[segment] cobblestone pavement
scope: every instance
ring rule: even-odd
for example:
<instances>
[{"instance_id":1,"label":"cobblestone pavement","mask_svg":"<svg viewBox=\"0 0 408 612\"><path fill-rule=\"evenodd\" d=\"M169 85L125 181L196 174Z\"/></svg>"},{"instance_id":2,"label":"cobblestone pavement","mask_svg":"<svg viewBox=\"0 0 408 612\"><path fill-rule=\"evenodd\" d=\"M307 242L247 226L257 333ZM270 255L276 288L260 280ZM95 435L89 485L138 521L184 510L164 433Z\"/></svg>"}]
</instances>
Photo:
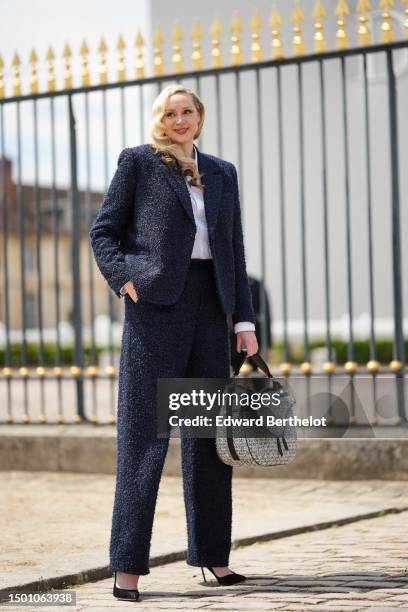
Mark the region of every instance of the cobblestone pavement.
<instances>
[{"instance_id":1,"label":"cobblestone pavement","mask_svg":"<svg viewBox=\"0 0 408 612\"><path fill-rule=\"evenodd\" d=\"M112 579L76 587L77 603L75 610L107 610L112 608L125 609L133 605L140 611L168 609L191 610L199 609L240 611L259 610L387 610L393 608L408 609L408 539L405 526L408 518L408 512L404 511L346 525L238 548L231 553L231 568L248 576L247 583L233 587L217 587L214 580L204 584L199 568L194 568L180 562L152 568L150 574L140 579L141 600L137 603L119 601L112 597ZM58 608L46 607L49 612ZM18 609L7 605L7 609Z\"/></svg>"},{"instance_id":2,"label":"cobblestone pavement","mask_svg":"<svg viewBox=\"0 0 408 612\"><path fill-rule=\"evenodd\" d=\"M1 535L0 558L0 588L27 583L51 576L62 576L108 565L108 548L115 476L108 475L37 472L0 472L0 531ZM233 540L303 528L327 521L334 521L391 508L408 508L408 483L395 481L322 481L287 479L233 478ZM176 477L163 477L160 486L154 524L151 555L155 557L186 549L186 531L181 478Z\"/></svg>"}]
</instances>

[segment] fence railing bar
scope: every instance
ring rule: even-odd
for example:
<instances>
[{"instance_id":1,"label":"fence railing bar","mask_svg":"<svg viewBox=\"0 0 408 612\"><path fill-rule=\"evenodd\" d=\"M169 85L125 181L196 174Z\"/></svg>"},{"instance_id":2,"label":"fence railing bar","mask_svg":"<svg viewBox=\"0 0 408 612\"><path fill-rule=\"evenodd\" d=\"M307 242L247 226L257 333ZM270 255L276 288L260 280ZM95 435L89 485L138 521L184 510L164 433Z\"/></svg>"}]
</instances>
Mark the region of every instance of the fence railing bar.
<instances>
[{"instance_id":1,"label":"fence railing bar","mask_svg":"<svg viewBox=\"0 0 408 612\"><path fill-rule=\"evenodd\" d=\"M80 420L85 419L84 402L84 391L83 368L84 363L83 354L82 323L81 292L81 279L80 242L81 230L79 204L78 184L77 173L77 150L76 121L73 108L72 97L68 95L69 131L70 161L70 205L72 229L71 242L71 250L73 298L73 315L74 343L75 365L80 368L79 374L75 376L75 381L77 400L77 413Z\"/></svg>"},{"instance_id":2,"label":"fence railing bar","mask_svg":"<svg viewBox=\"0 0 408 612\"><path fill-rule=\"evenodd\" d=\"M10 367L11 365L10 319L9 266L9 246L8 242L9 238L9 217L8 212L9 202L7 190L7 175L6 156L4 126L4 108L0 106L0 158L2 162L1 168L2 176L2 192L1 196L2 200L3 239L2 241L3 253L3 307L5 326L5 346L4 367Z\"/></svg>"},{"instance_id":3,"label":"fence railing bar","mask_svg":"<svg viewBox=\"0 0 408 612\"><path fill-rule=\"evenodd\" d=\"M303 111L304 107L303 92L303 74L302 65L298 64L297 69L298 97L298 117L299 139L299 179L300 191L299 195L300 201L300 223L301 245L301 263L302 285L302 304L303 326L303 348L304 362L310 363L309 331L308 326L308 300L307 263L307 244L306 221L305 184L305 152Z\"/></svg>"},{"instance_id":4,"label":"fence railing bar","mask_svg":"<svg viewBox=\"0 0 408 612\"><path fill-rule=\"evenodd\" d=\"M255 69L255 96L257 124L258 162L258 180L259 200L260 222L260 243L261 265L261 285L259 293L260 301L260 311L259 315L260 321L260 332L259 345L262 354L266 357L267 341L267 327L266 298L264 289L266 281L266 229L265 206L264 166L264 157L263 153L264 149L264 130L262 102L262 88L260 74L260 70Z\"/></svg>"},{"instance_id":5,"label":"fence railing bar","mask_svg":"<svg viewBox=\"0 0 408 612\"><path fill-rule=\"evenodd\" d=\"M372 203L371 147L370 128L370 117L369 94L367 67L367 56L363 54L363 75L364 97L364 112L365 148L366 170L367 208L367 223L368 245L369 300L370 322L370 360L376 360L377 356L375 324L374 270L373 241Z\"/></svg>"},{"instance_id":6,"label":"fence railing bar","mask_svg":"<svg viewBox=\"0 0 408 612\"><path fill-rule=\"evenodd\" d=\"M280 239L282 298L283 339L283 358L285 363L289 361L288 315L287 290L286 239L286 203L284 179L285 171L285 149L283 133L283 104L282 95L281 68L278 64L277 71L277 102L278 124L278 140L279 162L279 190L280 212Z\"/></svg>"},{"instance_id":7,"label":"fence railing bar","mask_svg":"<svg viewBox=\"0 0 408 612\"><path fill-rule=\"evenodd\" d=\"M102 93L102 127L103 149L104 153L103 157L104 177L104 182L107 190L109 183L109 172L108 155L109 147L108 130L107 107L107 92L105 89ZM108 332L108 343L109 365L114 368L114 361L115 357L114 352L113 324L114 320L114 312L113 299L119 299L114 297L110 287L106 284L106 290L108 302L109 323ZM110 379L109 391L110 393L110 413L114 414L115 394L114 379L112 375Z\"/></svg>"},{"instance_id":8,"label":"fence railing bar","mask_svg":"<svg viewBox=\"0 0 408 612\"><path fill-rule=\"evenodd\" d=\"M11 352L10 329L10 309L9 264L9 219L8 210L9 202L7 190L7 179L6 152L4 126L5 128L4 115L4 107L0 106L0 158L2 161L1 169L2 177L2 194L1 192L2 206L3 234L2 244L3 250L3 310L5 326L5 335L4 368L12 368ZM11 377L6 377L6 421L11 423L13 419L12 400L12 386Z\"/></svg>"},{"instance_id":9,"label":"fence railing bar","mask_svg":"<svg viewBox=\"0 0 408 612\"><path fill-rule=\"evenodd\" d=\"M389 123L390 145L391 191L392 267L393 293L394 323L394 359L404 365L405 359L403 324L402 272L401 249L400 222L399 164L398 123L397 90L393 62L392 50L388 49L386 54L387 68L388 101L389 107L388 111ZM403 378L399 369L396 373L396 379L399 415L401 419L406 419L405 392Z\"/></svg>"},{"instance_id":10,"label":"fence railing bar","mask_svg":"<svg viewBox=\"0 0 408 612\"><path fill-rule=\"evenodd\" d=\"M239 72L235 72L234 79L236 109L237 135L237 142L238 164L238 169L237 169L240 188L241 200L241 209L244 213L245 208L244 187L243 155L242 148L242 139L243 121L242 110L241 87L240 75Z\"/></svg>"},{"instance_id":11,"label":"fence railing bar","mask_svg":"<svg viewBox=\"0 0 408 612\"><path fill-rule=\"evenodd\" d=\"M328 201L327 178L327 157L326 134L326 109L325 90L324 69L323 62L319 61L319 79L320 89L321 111L320 115L321 121L321 138L322 160L322 187L323 209L324 255L325 303L326 333L326 345L328 353L328 361L333 362L333 354L331 332L331 314L330 291L330 266L329 237L329 220Z\"/></svg>"},{"instance_id":12,"label":"fence railing bar","mask_svg":"<svg viewBox=\"0 0 408 612\"><path fill-rule=\"evenodd\" d=\"M62 359L62 346L60 326L61 318L61 300L60 269L60 248L59 244L60 232L60 216L59 199L57 193L56 135L55 116L55 98L50 98L50 104L49 108L50 116L50 131L51 139L50 143L51 151L51 188L52 210L53 242L53 272L55 303L56 337L55 368L61 373ZM58 420L63 420L63 405L62 380L60 376L57 376Z\"/></svg>"},{"instance_id":13,"label":"fence railing bar","mask_svg":"<svg viewBox=\"0 0 408 612\"><path fill-rule=\"evenodd\" d=\"M346 255L347 277L348 324L348 350L347 348L348 361L354 361L353 306L353 282L352 259L352 231L350 201L349 157L349 138L348 119L347 96L346 66L344 56L341 59L341 79L342 101L343 138L344 174L345 196L346 230Z\"/></svg>"},{"instance_id":14,"label":"fence railing bar","mask_svg":"<svg viewBox=\"0 0 408 612\"><path fill-rule=\"evenodd\" d=\"M215 81L216 103L216 151L218 156L222 157L223 153L223 144L222 121L221 106L220 83L220 76L216 72L215 77Z\"/></svg>"},{"instance_id":15,"label":"fence railing bar","mask_svg":"<svg viewBox=\"0 0 408 612\"><path fill-rule=\"evenodd\" d=\"M84 94L84 137L85 159L85 213L86 227L89 228L93 219L92 187L91 146L90 123L89 94ZM96 343L95 316L96 312L95 303L95 270L93 253L90 241L88 239L87 244L88 266L89 292L89 318L90 340L90 362L92 366L98 367L98 360ZM91 414L95 420L97 417L97 381L95 375L91 380Z\"/></svg>"},{"instance_id":16,"label":"fence railing bar","mask_svg":"<svg viewBox=\"0 0 408 612\"><path fill-rule=\"evenodd\" d=\"M42 367L44 364L44 341L43 318L43 302L42 269L42 256L41 243L42 231L41 226L42 220L41 201L41 197L39 185L39 155L38 132L38 111L37 106L38 102L35 100L33 104L34 136L34 180L33 191L35 207L35 226L36 258L37 290L37 300L38 316L37 320L39 333L39 362Z\"/></svg>"},{"instance_id":17,"label":"fence railing bar","mask_svg":"<svg viewBox=\"0 0 408 612\"><path fill-rule=\"evenodd\" d=\"M21 133L21 104L19 101L16 106L17 167L17 177L16 194L18 209L18 219L20 247L20 261L21 283L20 293L21 297L22 331L22 366L28 369L27 322L27 300L26 277L26 265L27 259L26 255L25 226L25 209L24 196L22 182L22 156ZM23 393L24 397L23 404L23 418L28 421L28 376L23 376Z\"/></svg>"},{"instance_id":18,"label":"fence railing bar","mask_svg":"<svg viewBox=\"0 0 408 612\"><path fill-rule=\"evenodd\" d=\"M33 191L35 207L35 238L37 289L37 310L38 316L36 322L39 334L39 365L44 367L45 363L44 346L43 307L42 249L42 221L41 198L39 183L39 154L38 131L38 101L34 99L33 104L34 140L34 180ZM40 394L41 418L45 420L46 408L45 390L44 383L45 385L44 377L40 376Z\"/></svg>"}]
</instances>

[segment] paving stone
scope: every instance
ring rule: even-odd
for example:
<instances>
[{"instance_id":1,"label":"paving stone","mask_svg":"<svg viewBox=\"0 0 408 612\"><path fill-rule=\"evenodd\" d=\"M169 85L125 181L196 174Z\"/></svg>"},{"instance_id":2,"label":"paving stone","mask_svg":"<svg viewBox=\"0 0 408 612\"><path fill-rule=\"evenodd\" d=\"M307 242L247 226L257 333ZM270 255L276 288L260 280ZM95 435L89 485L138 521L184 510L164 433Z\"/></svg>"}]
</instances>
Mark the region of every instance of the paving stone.
<instances>
[{"instance_id":1,"label":"paving stone","mask_svg":"<svg viewBox=\"0 0 408 612\"><path fill-rule=\"evenodd\" d=\"M382 582L378 580L351 580L349 584L353 587L364 588L382 588L393 587L397 588L400 587L404 587L405 585L404 583L400 583L387 581Z\"/></svg>"},{"instance_id":2,"label":"paving stone","mask_svg":"<svg viewBox=\"0 0 408 612\"><path fill-rule=\"evenodd\" d=\"M408 512L390 514L320 531L314 531L236 548L231 552L231 566L235 571L245 573L249 578L245 584L225 588L203 583L200 568L193 568L182 561L151 568L151 574L140 579L141 600L136 608L140 611L147 610L286 610L383 610L390 608L408 608L408 586L407 561L408 539L400 527L407 522ZM337 517L347 503L354 512L357 508L358 486L367 491L364 503L372 509L389 505L398 492L408 506L408 484L383 483L352 483L351 494L344 483L296 483L280 482L286 486L286 505L280 511L287 516L279 525L297 522L306 506L311 516L318 506L324 505L330 493L330 513L337 506ZM129 604L114 599L112 593L113 578L74 587L77 594L77 605L69 610L100 612L106 609L126 609ZM252 493L255 506L260 504L260 525L265 525L267 515L271 519L270 501L279 490L269 483L257 482L259 489L256 494L253 484L241 483L238 499L243 511L240 516L256 525L257 517L249 503ZM176 508L180 511L182 498L170 510L166 505L175 503L179 483L174 482L174 491L165 495L161 508L163 525L170 525ZM180 516L170 528L170 542L180 524ZM102 486L97 485L98 495L102 496ZM48 612L61 609L46 607ZM242 495L248 495L246 502L242 501ZM322 511L317 511L316 517L323 516ZM81 493L85 494L85 487L80 486ZM263 496L270 496L267 504ZM71 491L76 487L72 480ZM39 608L33 607L33 612L38 612ZM97 509L91 508L94 516ZM13 607L20 612L23 608Z\"/></svg>"}]
</instances>

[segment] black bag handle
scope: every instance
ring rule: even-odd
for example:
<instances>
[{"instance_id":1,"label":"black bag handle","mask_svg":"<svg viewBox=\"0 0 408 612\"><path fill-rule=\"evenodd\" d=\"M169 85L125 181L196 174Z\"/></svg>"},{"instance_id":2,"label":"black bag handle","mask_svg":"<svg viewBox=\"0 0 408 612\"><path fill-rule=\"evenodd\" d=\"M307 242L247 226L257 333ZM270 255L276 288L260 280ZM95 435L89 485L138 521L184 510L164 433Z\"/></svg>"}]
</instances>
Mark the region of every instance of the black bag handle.
<instances>
[{"instance_id":1,"label":"black bag handle","mask_svg":"<svg viewBox=\"0 0 408 612\"><path fill-rule=\"evenodd\" d=\"M269 369L268 364L264 360L260 353L258 352L254 354L249 357L247 354L246 350L239 352L239 360L234 370L234 376L238 376L241 368L246 359L251 358L255 363L257 367L263 371L268 378L274 378Z\"/></svg>"}]
</instances>

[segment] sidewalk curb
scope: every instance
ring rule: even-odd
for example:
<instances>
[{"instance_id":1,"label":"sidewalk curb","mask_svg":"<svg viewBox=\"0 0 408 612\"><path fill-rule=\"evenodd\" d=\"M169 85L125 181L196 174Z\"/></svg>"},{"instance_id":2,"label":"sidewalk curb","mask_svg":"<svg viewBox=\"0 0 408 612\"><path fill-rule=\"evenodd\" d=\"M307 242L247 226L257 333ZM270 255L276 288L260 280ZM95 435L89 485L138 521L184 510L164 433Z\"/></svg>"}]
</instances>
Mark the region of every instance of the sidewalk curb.
<instances>
[{"instance_id":1,"label":"sidewalk curb","mask_svg":"<svg viewBox=\"0 0 408 612\"><path fill-rule=\"evenodd\" d=\"M345 525L356 522L380 517L385 515L402 513L408 511L408 506L399 508L393 507L371 512L338 519L275 532L266 533L237 539L232 541L231 550L251 545L258 542L266 542L274 540ZM106 579L111 577L112 573L107 565L62 576L54 576L23 584L18 584L0 591L0 602L8 601L9 594L17 592L42 591L53 589L64 589L74 586ZM186 551L182 550L152 557L149 563L150 567L168 564L186 559Z\"/></svg>"},{"instance_id":2,"label":"sidewalk curb","mask_svg":"<svg viewBox=\"0 0 408 612\"><path fill-rule=\"evenodd\" d=\"M395 430L391 426L377 427L374 433L369 429L356 427L348 433L346 437L300 438L298 451L295 460L285 465L275 466L269 469L264 466L248 465L236 466L233 478L310 479L312 465L314 480L371 480L408 481L408 428ZM76 425L34 424L20 424L0 425L0 471L40 471L109 474L116 475L116 429L109 425L98 425L80 424ZM164 476L181 476L180 439L172 437L170 441L163 472ZM370 434L381 437L363 437Z\"/></svg>"}]
</instances>

